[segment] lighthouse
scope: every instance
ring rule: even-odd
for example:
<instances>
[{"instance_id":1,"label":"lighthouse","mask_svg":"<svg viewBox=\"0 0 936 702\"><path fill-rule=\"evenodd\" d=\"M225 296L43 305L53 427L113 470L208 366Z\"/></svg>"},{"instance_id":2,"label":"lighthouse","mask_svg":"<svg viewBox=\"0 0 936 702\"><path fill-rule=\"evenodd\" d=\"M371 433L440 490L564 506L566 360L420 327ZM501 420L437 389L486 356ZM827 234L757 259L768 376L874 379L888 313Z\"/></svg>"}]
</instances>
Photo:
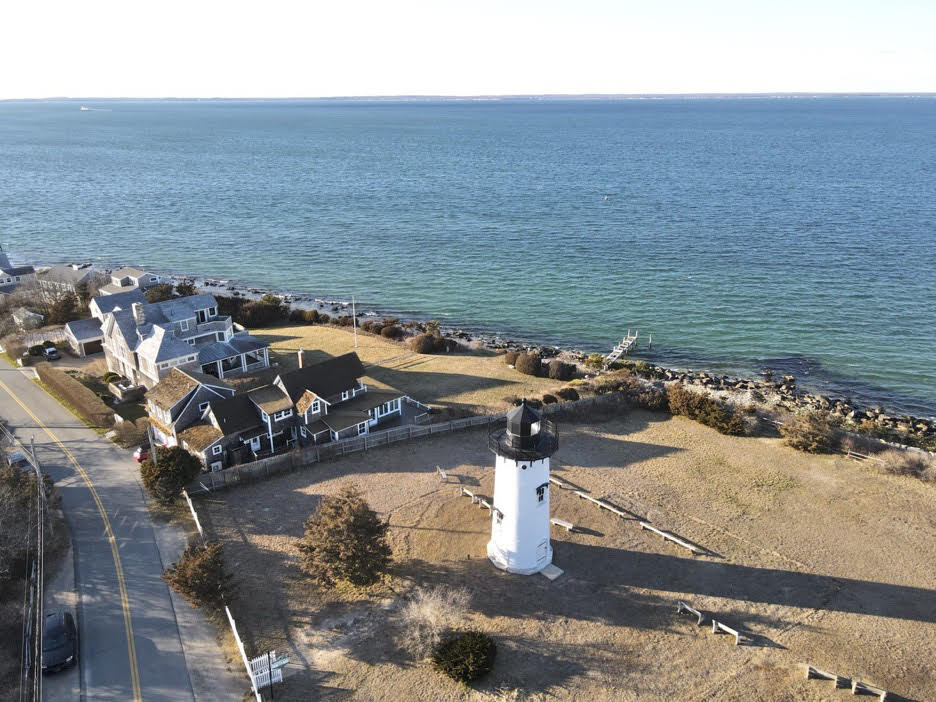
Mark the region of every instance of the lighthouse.
<instances>
[{"instance_id":1,"label":"lighthouse","mask_svg":"<svg viewBox=\"0 0 936 702\"><path fill-rule=\"evenodd\" d=\"M496 430L489 435L489 447L496 454L491 537L487 547L488 558L499 568L515 574L536 574L551 564L549 479L550 457L558 448L558 435L553 424L531 408L524 402L507 414L506 428Z\"/></svg>"}]
</instances>

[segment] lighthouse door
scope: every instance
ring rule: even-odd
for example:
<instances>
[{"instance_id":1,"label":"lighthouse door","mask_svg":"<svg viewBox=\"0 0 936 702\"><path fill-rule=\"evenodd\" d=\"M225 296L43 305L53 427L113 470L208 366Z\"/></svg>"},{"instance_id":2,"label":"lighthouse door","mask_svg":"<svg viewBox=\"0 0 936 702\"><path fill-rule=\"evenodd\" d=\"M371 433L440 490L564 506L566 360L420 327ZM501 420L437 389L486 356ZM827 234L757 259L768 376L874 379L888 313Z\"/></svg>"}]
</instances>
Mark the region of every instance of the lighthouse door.
<instances>
[{"instance_id":1,"label":"lighthouse door","mask_svg":"<svg viewBox=\"0 0 936 702\"><path fill-rule=\"evenodd\" d=\"M537 546L537 563L543 562L547 559L548 555L548 540L544 540Z\"/></svg>"}]
</instances>

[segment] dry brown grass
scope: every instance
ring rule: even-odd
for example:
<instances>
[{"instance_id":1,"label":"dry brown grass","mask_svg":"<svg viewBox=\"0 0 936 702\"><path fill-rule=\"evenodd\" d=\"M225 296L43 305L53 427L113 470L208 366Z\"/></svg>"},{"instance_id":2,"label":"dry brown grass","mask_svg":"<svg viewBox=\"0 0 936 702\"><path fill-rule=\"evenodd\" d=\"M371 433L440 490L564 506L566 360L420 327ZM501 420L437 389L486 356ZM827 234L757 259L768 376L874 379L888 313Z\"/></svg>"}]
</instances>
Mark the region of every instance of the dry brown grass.
<instances>
[{"instance_id":1,"label":"dry brown grass","mask_svg":"<svg viewBox=\"0 0 936 702\"><path fill-rule=\"evenodd\" d=\"M461 486L492 495L492 460L481 431L447 435L317 465L299 473L215 495L199 504L206 530L224 542L227 566L238 575L238 595L232 607L251 651L288 650L292 662L278 699L306 699L336 694L355 700L477 701L503 698L538 700L818 700L829 691L803 679L800 666L804 662L869 681L915 699L936 699L930 652L936 649L936 581L931 516L936 510L934 486L879 472L872 464L798 452L773 439L724 437L690 420L635 411L598 423L564 423L553 472L564 480L717 553L698 558L565 490L552 488L551 512L579 526L577 532L553 531L554 562L566 572L558 581L500 573L484 557L491 515L459 495ZM384 591L328 593L311 586L295 564L302 523L323 494L331 494L352 475L370 504L390 522L389 536L397 565ZM477 689L458 687L425 665L411 665L399 650L400 612L415 587L465 587L472 595L464 625L492 634L500 651L493 671ZM739 647L674 613L680 598L756 634L760 645ZM454 482L442 483L434 470L439 464Z\"/></svg>"},{"instance_id":2,"label":"dry brown grass","mask_svg":"<svg viewBox=\"0 0 936 702\"><path fill-rule=\"evenodd\" d=\"M297 353L300 348L306 350L306 357L313 361L353 351L357 352L367 368L369 381L378 386L396 388L427 404L475 412L486 412L507 409L509 397L538 396L556 386L554 381L524 375L504 364L501 354L482 350L468 350L446 354L423 355L412 352L403 344L375 335L358 333L358 348L354 347L353 332L339 327L313 325L309 326L288 326L265 330L255 335L271 342L271 360L279 363L282 371L297 367Z\"/></svg>"},{"instance_id":3,"label":"dry brown grass","mask_svg":"<svg viewBox=\"0 0 936 702\"><path fill-rule=\"evenodd\" d=\"M896 475L911 476L929 481L936 481L936 463L928 456L919 452L897 449L891 449L880 453L875 457L885 471Z\"/></svg>"}]
</instances>

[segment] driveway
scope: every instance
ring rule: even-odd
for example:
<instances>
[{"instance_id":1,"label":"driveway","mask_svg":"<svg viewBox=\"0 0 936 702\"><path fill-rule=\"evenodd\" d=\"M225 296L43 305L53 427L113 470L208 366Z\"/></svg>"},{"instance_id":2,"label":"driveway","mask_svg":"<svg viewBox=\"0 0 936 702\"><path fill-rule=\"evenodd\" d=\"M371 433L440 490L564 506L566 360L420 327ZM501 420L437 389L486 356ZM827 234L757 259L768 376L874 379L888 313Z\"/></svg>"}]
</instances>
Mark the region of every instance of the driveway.
<instances>
[{"instance_id":1,"label":"driveway","mask_svg":"<svg viewBox=\"0 0 936 702\"><path fill-rule=\"evenodd\" d=\"M34 435L37 456L45 472L55 480L72 538L75 598L81 646L79 660L80 698L90 700L239 700L249 685L244 672L227 666L212 629L199 614L168 589L160 577L165 563L176 560L185 544L180 529L171 525L154 525L147 510L137 467L128 453L85 426L21 372L0 359L0 414L24 444ZM56 684L49 676L45 699L72 699L74 684ZM50 583L52 600L65 606L68 595L54 590L68 587L68 578L56 577Z\"/></svg>"}]
</instances>

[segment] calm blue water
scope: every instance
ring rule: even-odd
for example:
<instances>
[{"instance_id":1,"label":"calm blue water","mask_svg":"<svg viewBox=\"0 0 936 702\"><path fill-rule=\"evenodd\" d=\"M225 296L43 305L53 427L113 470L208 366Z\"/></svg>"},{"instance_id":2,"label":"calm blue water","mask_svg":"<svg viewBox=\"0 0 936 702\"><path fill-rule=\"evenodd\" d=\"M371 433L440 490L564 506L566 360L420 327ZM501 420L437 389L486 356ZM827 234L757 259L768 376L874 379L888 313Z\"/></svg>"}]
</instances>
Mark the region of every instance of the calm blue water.
<instances>
[{"instance_id":1,"label":"calm blue water","mask_svg":"<svg viewBox=\"0 0 936 702\"><path fill-rule=\"evenodd\" d=\"M78 260L142 264L156 269L210 275L329 296L356 295L385 309L436 316L454 323L544 341L607 351L627 327L653 333L655 358L677 364L731 369L790 368L854 397L926 414L936 413L936 98L593 100L589 101L335 102L75 102L0 103L0 240L19 257L43 261Z\"/></svg>"}]
</instances>

